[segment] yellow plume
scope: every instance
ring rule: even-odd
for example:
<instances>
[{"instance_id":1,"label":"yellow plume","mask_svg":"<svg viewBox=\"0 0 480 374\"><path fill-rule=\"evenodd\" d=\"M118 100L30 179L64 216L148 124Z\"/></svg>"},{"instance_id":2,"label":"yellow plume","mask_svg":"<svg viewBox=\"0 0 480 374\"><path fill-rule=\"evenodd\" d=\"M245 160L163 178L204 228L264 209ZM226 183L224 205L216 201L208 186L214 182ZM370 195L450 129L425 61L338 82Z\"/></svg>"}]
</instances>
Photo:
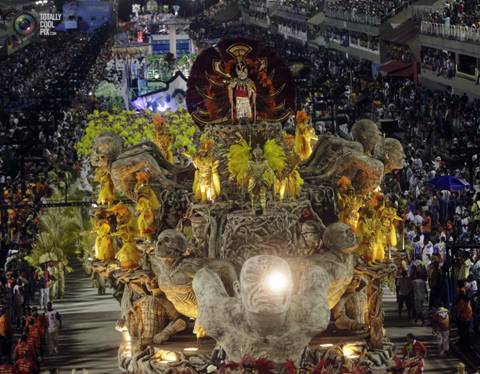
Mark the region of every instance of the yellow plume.
<instances>
[{"instance_id":1,"label":"yellow plume","mask_svg":"<svg viewBox=\"0 0 480 374\"><path fill-rule=\"evenodd\" d=\"M284 150L274 139L270 139L265 143L263 148L264 156L268 163L271 169L276 173L282 172L286 165L286 156Z\"/></svg>"},{"instance_id":2,"label":"yellow plume","mask_svg":"<svg viewBox=\"0 0 480 374\"><path fill-rule=\"evenodd\" d=\"M248 187L249 171L249 162L250 158L251 146L242 138L239 143L232 145L229 150L228 157L228 169L231 177L235 179L238 185L242 187Z\"/></svg>"}]
</instances>

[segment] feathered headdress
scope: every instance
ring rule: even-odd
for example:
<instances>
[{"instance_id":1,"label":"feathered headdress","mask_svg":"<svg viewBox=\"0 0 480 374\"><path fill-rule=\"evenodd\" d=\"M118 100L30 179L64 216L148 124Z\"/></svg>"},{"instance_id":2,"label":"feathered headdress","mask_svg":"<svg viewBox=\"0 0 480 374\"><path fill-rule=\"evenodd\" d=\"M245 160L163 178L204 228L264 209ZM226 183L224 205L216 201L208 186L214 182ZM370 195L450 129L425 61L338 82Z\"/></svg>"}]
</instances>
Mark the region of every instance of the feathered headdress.
<instances>
[{"instance_id":1,"label":"feathered headdress","mask_svg":"<svg viewBox=\"0 0 480 374\"><path fill-rule=\"evenodd\" d=\"M342 176L337 182L337 186L343 188L348 188L352 186L352 183L350 179L346 176Z\"/></svg>"},{"instance_id":2,"label":"feathered headdress","mask_svg":"<svg viewBox=\"0 0 480 374\"><path fill-rule=\"evenodd\" d=\"M137 182L146 182L150 179L150 175L146 172L145 171L141 171L136 173L136 178Z\"/></svg>"},{"instance_id":3,"label":"feathered headdress","mask_svg":"<svg viewBox=\"0 0 480 374\"><path fill-rule=\"evenodd\" d=\"M297 111L296 116L296 120L297 124L301 123L305 123L309 121L309 117L307 113L304 111Z\"/></svg>"}]
</instances>

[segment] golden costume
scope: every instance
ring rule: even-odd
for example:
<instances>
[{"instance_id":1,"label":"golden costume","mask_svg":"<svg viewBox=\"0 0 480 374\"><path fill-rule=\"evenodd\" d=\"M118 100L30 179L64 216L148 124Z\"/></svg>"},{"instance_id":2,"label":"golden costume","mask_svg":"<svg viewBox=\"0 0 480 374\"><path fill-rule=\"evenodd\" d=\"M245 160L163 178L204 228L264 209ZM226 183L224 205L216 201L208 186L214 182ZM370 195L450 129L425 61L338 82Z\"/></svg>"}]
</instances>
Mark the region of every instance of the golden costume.
<instances>
[{"instance_id":1,"label":"golden costume","mask_svg":"<svg viewBox=\"0 0 480 374\"><path fill-rule=\"evenodd\" d=\"M135 243L136 229L137 225L133 216L130 212L128 208L121 203L119 203L112 208L112 211L116 214L117 224L117 231L111 235L120 238L122 241L122 246L116 256L120 263L121 268L126 270L137 268L141 257Z\"/></svg>"},{"instance_id":2,"label":"golden costume","mask_svg":"<svg viewBox=\"0 0 480 374\"><path fill-rule=\"evenodd\" d=\"M199 150L191 157L192 162L196 169L193 184L193 191L195 199L201 202L210 201L212 202L216 200L220 194L221 190L220 184L220 180L218 172L219 161L215 159L213 152L213 140L209 139L203 139L201 141Z\"/></svg>"},{"instance_id":3,"label":"golden costume","mask_svg":"<svg viewBox=\"0 0 480 374\"><path fill-rule=\"evenodd\" d=\"M115 258L115 253L112 240L110 233L111 230L110 225L106 220L100 220L96 222L96 231L97 235L95 243L95 258L104 261L113 261Z\"/></svg>"},{"instance_id":4,"label":"golden costume","mask_svg":"<svg viewBox=\"0 0 480 374\"><path fill-rule=\"evenodd\" d=\"M379 209L379 214L381 218L382 225L382 229L385 241L385 245L388 247L397 247L397 238L396 231L395 222L399 222L403 220L398 216L395 207L383 207Z\"/></svg>"},{"instance_id":5,"label":"golden costume","mask_svg":"<svg viewBox=\"0 0 480 374\"><path fill-rule=\"evenodd\" d=\"M99 183L100 187L99 194L97 199L97 203L102 204L110 204L114 201L115 197L113 182L112 182L110 174L105 170L98 168L95 177L95 181Z\"/></svg>"},{"instance_id":6,"label":"golden costume","mask_svg":"<svg viewBox=\"0 0 480 374\"><path fill-rule=\"evenodd\" d=\"M357 231L357 227L360 215L359 210L363 204L363 199L357 195L353 187L349 178L345 176L341 177L337 183L338 189L339 221L349 225L355 233Z\"/></svg>"},{"instance_id":7,"label":"golden costume","mask_svg":"<svg viewBox=\"0 0 480 374\"><path fill-rule=\"evenodd\" d=\"M308 123L309 119L308 115L305 112L301 111L297 112L296 119L295 144L294 148L296 153L300 158L302 162L303 161L308 159L312 153L312 140L315 139L315 132L312 126Z\"/></svg>"},{"instance_id":8,"label":"golden costume","mask_svg":"<svg viewBox=\"0 0 480 374\"><path fill-rule=\"evenodd\" d=\"M122 240L122 246L116 256L120 263L120 267L125 270L131 269L135 269L139 264L141 257L140 253L136 246L134 237L130 231L125 225L118 228L117 232L112 235L117 236Z\"/></svg>"},{"instance_id":9,"label":"golden costume","mask_svg":"<svg viewBox=\"0 0 480 374\"><path fill-rule=\"evenodd\" d=\"M383 233L381 230L381 222L379 221L374 209L365 206L361 211L360 218L358 222L357 231L359 238L360 236L358 251L360 256L370 262L382 261L385 257L385 249L383 239Z\"/></svg>"},{"instance_id":10,"label":"golden costume","mask_svg":"<svg viewBox=\"0 0 480 374\"><path fill-rule=\"evenodd\" d=\"M155 216L150 203L148 199L142 197L137 200L136 209L139 214L137 220L138 230L140 234L144 239L149 240L151 239L151 235L156 231Z\"/></svg>"},{"instance_id":11,"label":"golden costume","mask_svg":"<svg viewBox=\"0 0 480 374\"><path fill-rule=\"evenodd\" d=\"M137 178L137 182L134 188L134 193L137 200L136 209L138 214L137 223L139 233L145 240L150 240L152 235L157 229L155 221L155 211L159 209L161 205L154 190L148 185L149 177L147 173L143 172L138 172L136 178Z\"/></svg>"}]
</instances>

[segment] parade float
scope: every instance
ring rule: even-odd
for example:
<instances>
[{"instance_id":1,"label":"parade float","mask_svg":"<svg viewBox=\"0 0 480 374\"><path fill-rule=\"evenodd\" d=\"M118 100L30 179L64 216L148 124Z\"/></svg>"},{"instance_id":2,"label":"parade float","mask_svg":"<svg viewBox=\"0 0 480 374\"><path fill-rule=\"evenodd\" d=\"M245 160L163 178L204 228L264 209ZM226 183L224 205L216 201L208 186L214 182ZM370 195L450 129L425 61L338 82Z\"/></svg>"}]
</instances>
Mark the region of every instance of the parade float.
<instances>
[{"instance_id":1,"label":"parade float","mask_svg":"<svg viewBox=\"0 0 480 374\"><path fill-rule=\"evenodd\" d=\"M396 210L379 191L384 175L404 165L403 147L397 140L383 137L375 123L367 119L356 122L352 129L352 141L329 135L316 137L307 113L295 109L295 85L287 67L274 51L253 40L236 39L223 41L201 53L194 64L188 81L187 102L189 113L184 112L152 117L143 142L133 145L129 134L123 137L111 129L91 139L91 158L99 188L98 205L91 217L96 232L95 259L89 266L96 277L111 285L122 308L116 328L123 336L118 356L120 370L127 373L222 372L283 372L350 373L385 372L392 364L393 347L384 333L382 305L382 285L395 270L390 253L396 246ZM283 131L283 123L293 115L296 126L294 134Z\"/></svg>"}]
</instances>

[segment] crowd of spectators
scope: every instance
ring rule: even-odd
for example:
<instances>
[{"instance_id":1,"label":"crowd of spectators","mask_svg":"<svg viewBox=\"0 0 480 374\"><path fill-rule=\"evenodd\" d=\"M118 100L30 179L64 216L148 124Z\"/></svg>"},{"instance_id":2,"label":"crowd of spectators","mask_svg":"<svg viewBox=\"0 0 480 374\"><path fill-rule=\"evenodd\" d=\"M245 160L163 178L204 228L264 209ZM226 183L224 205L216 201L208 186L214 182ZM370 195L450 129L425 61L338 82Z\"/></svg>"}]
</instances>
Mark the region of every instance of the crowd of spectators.
<instances>
[{"instance_id":1,"label":"crowd of spectators","mask_svg":"<svg viewBox=\"0 0 480 374\"><path fill-rule=\"evenodd\" d=\"M405 63L411 63L415 57L409 47L402 45L398 45L393 43L389 43L391 44L388 44L386 50L387 60L396 60L401 61Z\"/></svg>"},{"instance_id":2,"label":"crowd of spectators","mask_svg":"<svg viewBox=\"0 0 480 374\"><path fill-rule=\"evenodd\" d=\"M0 372L5 373L28 374L38 374L42 363L47 355L58 353L57 337L58 331L61 327L61 316L53 310L52 303L47 300L39 309L36 305L36 295L43 289L53 280L48 270L47 264L36 271L23 260L24 252L16 253L16 260L8 263L5 271L0 271Z\"/></svg>"},{"instance_id":3,"label":"crowd of spectators","mask_svg":"<svg viewBox=\"0 0 480 374\"><path fill-rule=\"evenodd\" d=\"M90 34L74 32L63 33L40 40L10 56L0 63L1 118L0 123L0 213L0 246L0 263L5 266L0 272L0 372L39 373L39 365L46 353L57 353L56 338L61 319L48 303L50 283L55 281L46 264L40 269L34 269L23 260L24 256L29 254L38 228L38 216L53 187L61 181L68 188L67 174L79 172L80 167L73 145L82 135L86 125L86 116L94 107L92 92L100 81L105 80L107 63L110 59L113 40L109 26L105 26ZM36 294L40 294L40 312L34 307Z\"/></svg>"},{"instance_id":4,"label":"crowd of spectators","mask_svg":"<svg viewBox=\"0 0 480 374\"><path fill-rule=\"evenodd\" d=\"M428 47L422 47L421 55L422 61L422 66L427 68L437 73L438 76L444 76L448 78L453 78L456 73L456 65L455 58L454 54L449 52Z\"/></svg>"},{"instance_id":5,"label":"crowd of spectators","mask_svg":"<svg viewBox=\"0 0 480 374\"><path fill-rule=\"evenodd\" d=\"M75 174L80 168L74 148L74 144L81 136L86 124L86 116L92 105L91 91L104 75L104 70L108 57L106 53L111 45L109 28L105 26L93 34L63 33L46 38L10 56L0 63L1 118L0 123L0 192L2 196L0 202L0 240L1 246L0 257L3 261L9 249L30 248L36 230L37 222L36 217L50 190L50 186L63 180L67 187L70 181L64 179L67 172Z\"/></svg>"},{"instance_id":6,"label":"crowd of spectators","mask_svg":"<svg viewBox=\"0 0 480 374\"><path fill-rule=\"evenodd\" d=\"M402 0L390 0L381 2L372 0L327 0L326 5L325 5L327 14L331 16L343 18L342 15L354 20L355 16L362 16L377 17L382 21L394 15L410 3L410 1Z\"/></svg>"},{"instance_id":7,"label":"crowd of spectators","mask_svg":"<svg viewBox=\"0 0 480 374\"><path fill-rule=\"evenodd\" d=\"M423 17L424 21L440 24L447 26L463 26L474 29L480 29L480 1L476 0L450 0L445 3L444 8L427 14Z\"/></svg>"},{"instance_id":8,"label":"crowd of spectators","mask_svg":"<svg viewBox=\"0 0 480 374\"><path fill-rule=\"evenodd\" d=\"M296 13L310 17L314 15L322 10L323 1L315 0L285 0L281 2L281 7L290 11Z\"/></svg>"}]
</instances>

